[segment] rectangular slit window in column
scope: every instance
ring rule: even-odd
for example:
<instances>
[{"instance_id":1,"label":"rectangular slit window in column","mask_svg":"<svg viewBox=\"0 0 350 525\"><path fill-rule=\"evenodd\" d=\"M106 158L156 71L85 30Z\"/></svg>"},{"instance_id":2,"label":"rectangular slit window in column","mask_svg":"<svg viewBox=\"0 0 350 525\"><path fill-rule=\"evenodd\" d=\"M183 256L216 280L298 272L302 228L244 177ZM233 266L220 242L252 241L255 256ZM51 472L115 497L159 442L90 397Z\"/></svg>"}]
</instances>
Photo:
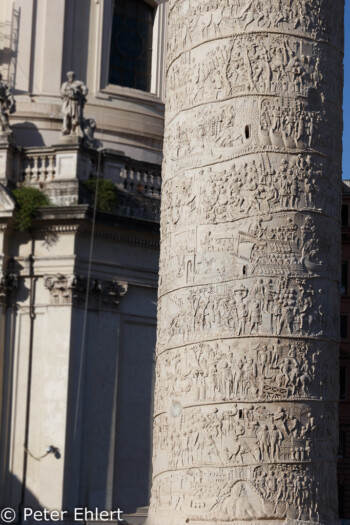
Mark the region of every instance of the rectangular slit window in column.
<instances>
[{"instance_id":1,"label":"rectangular slit window in column","mask_svg":"<svg viewBox=\"0 0 350 525\"><path fill-rule=\"evenodd\" d=\"M342 261L341 280L341 295L347 295L348 293L348 262L346 261Z\"/></svg>"},{"instance_id":2,"label":"rectangular slit window in column","mask_svg":"<svg viewBox=\"0 0 350 525\"><path fill-rule=\"evenodd\" d=\"M341 315L340 318L340 333L341 339L347 339L348 332L347 321L347 315Z\"/></svg>"},{"instance_id":3,"label":"rectangular slit window in column","mask_svg":"<svg viewBox=\"0 0 350 525\"><path fill-rule=\"evenodd\" d=\"M340 430L339 435L339 442L338 459L344 459L346 455L346 433L344 430Z\"/></svg>"},{"instance_id":4,"label":"rectangular slit window in column","mask_svg":"<svg viewBox=\"0 0 350 525\"><path fill-rule=\"evenodd\" d=\"M338 491L339 509L339 516L341 520L344 516L345 512L345 494L344 487L343 485L339 485L338 487Z\"/></svg>"},{"instance_id":5,"label":"rectangular slit window in column","mask_svg":"<svg viewBox=\"0 0 350 525\"><path fill-rule=\"evenodd\" d=\"M347 368L344 366L340 366L340 392L339 396L340 400L345 400L346 398L346 376Z\"/></svg>"},{"instance_id":6,"label":"rectangular slit window in column","mask_svg":"<svg viewBox=\"0 0 350 525\"><path fill-rule=\"evenodd\" d=\"M341 213L341 218L342 226L348 226L348 215L349 217L348 209L348 205L343 203Z\"/></svg>"}]
</instances>

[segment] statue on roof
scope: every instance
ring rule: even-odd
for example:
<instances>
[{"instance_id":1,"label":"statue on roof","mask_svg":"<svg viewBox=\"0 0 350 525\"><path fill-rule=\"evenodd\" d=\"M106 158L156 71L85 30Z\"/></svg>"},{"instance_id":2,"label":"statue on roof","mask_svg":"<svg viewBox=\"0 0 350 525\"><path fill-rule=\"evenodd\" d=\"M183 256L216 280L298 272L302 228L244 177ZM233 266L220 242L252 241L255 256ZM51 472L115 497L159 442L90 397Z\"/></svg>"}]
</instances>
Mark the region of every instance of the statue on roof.
<instances>
[{"instance_id":1,"label":"statue on roof","mask_svg":"<svg viewBox=\"0 0 350 525\"><path fill-rule=\"evenodd\" d=\"M0 72L0 132L7 134L12 134L9 124L9 114L15 113L16 107L15 100L13 95L11 92L9 87L3 80L2 74Z\"/></svg>"},{"instance_id":2,"label":"statue on roof","mask_svg":"<svg viewBox=\"0 0 350 525\"><path fill-rule=\"evenodd\" d=\"M63 114L63 120L62 135L74 135L84 138L84 123L83 112L85 104L87 100L88 88L83 82L75 79L75 74L72 70L67 73L67 81L62 84L61 93L63 100L63 104L62 108Z\"/></svg>"}]
</instances>

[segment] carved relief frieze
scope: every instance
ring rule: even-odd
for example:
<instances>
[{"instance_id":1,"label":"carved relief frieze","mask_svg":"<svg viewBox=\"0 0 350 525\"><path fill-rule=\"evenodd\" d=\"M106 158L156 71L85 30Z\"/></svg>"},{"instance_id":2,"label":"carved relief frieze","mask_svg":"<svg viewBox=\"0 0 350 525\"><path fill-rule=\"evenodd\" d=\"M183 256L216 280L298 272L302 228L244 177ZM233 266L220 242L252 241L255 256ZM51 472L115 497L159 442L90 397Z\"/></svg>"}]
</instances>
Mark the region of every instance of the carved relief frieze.
<instances>
[{"instance_id":1,"label":"carved relief frieze","mask_svg":"<svg viewBox=\"0 0 350 525\"><path fill-rule=\"evenodd\" d=\"M159 299L168 314L167 319L160 319L158 327L159 350L187 343L219 338L224 334L228 336L292 336L301 337L305 336L338 339L338 312L331 308L331 304L338 304L338 291L328 280L298 279L287 278L253 279L245 279L215 285L195 286L165 295Z\"/></svg>"},{"instance_id":2,"label":"carved relief frieze","mask_svg":"<svg viewBox=\"0 0 350 525\"><path fill-rule=\"evenodd\" d=\"M259 119L259 109L256 101L248 99L243 101L238 99L230 102L221 102L217 105L208 105L200 108L196 108L189 112L185 112L169 123L165 132L165 155L174 166L174 174L178 173L177 169L192 168L204 166L213 162L228 160L239 154L243 154L253 142L253 122L255 125L256 141L258 130L256 124ZM245 117L244 122L239 115L243 110ZM165 181L168 178L166 170Z\"/></svg>"},{"instance_id":3,"label":"carved relief frieze","mask_svg":"<svg viewBox=\"0 0 350 525\"><path fill-rule=\"evenodd\" d=\"M184 170L198 169L235 159L241 156L260 152L309 154L316 153L323 156L328 155L332 160L338 159L341 152L341 144L337 139L337 135L342 126L341 117L333 111L333 106L317 102L317 108L304 99L275 97L268 98L260 97L258 101L248 97L204 106L183 112L168 124L165 139L165 153L167 160L163 167L165 182L175 177Z\"/></svg>"},{"instance_id":4,"label":"carved relief frieze","mask_svg":"<svg viewBox=\"0 0 350 525\"><path fill-rule=\"evenodd\" d=\"M302 278L319 276L337 278L338 274L340 241L339 235L330 237L327 232L328 219L316 215L296 213L285 214L281 213L233 223L229 232L226 225L201 226L197 228L195 240L187 251L181 241L183 237L187 236L188 230L180 231L164 239L161 266L164 270L160 284L160 295L183 286L220 283L234 278L238 279L254 276L268 277L285 276ZM220 207L216 203L215 211L220 213ZM171 264L165 265L164 260L171 261ZM278 201L283 203L283 194ZM222 208L227 212L225 204ZM316 231L321 233L316 236Z\"/></svg>"},{"instance_id":5,"label":"carved relief frieze","mask_svg":"<svg viewBox=\"0 0 350 525\"><path fill-rule=\"evenodd\" d=\"M290 39L286 42L280 35L273 36L264 33L260 35L241 35L227 40L225 45L218 46L215 40L192 50L190 55L184 54L171 64L168 73L168 79L173 95L167 99L168 118L172 117L180 111L191 108L199 103L211 103L244 94L248 95L272 93L284 98L296 96L305 98L314 97L313 102L328 100L338 104L341 94L333 91L335 84L326 82L324 77L333 74L340 66L335 62L341 60L337 52L333 51L334 56L330 57L320 49L320 44L312 43L308 40Z\"/></svg>"},{"instance_id":6,"label":"carved relief frieze","mask_svg":"<svg viewBox=\"0 0 350 525\"><path fill-rule=\"evenodd\" d=\"M156 368L156 381L155 414L169 410L170 406L176 402L183 406L197 405L217 402L240 401L245 400L250 402L319 399L337 400L338 367L332 360L332 355L337 352L336 343L315 342L302 340L274 339L270 340L255 338L250 340L233 339L202 343L171 349L158 356Z\"/></svg>"},{"instance_id":7,"label":"carved relief frieze","mask_svg":"<svg viewBox=\"0 0 350 525\"><path fill-rule=\"evenodd\" d=\"M219 165L198 170L188 173L184 172L163 184L162 229L163 237L189 224L215 224L232 222L244 218L248 215L253 216L264 215L288 210L295 211L308 210L337 218L339 206L339 180L335 176L339 168L333 162L314 156L295 155L291 157L281 154L259 154L253 159L242 157L233 162L220 163ZM200 195L194 190L200 186Z\"/></svg>"},{"instance_id":8,"label":"carved relief frieze","mask_svg":"<svg viewBox=\"0 0 350 525\"><path fill-rule=\"evenodd\" d=\"M235 33L254 33L264 31L280 33L288 32L300 37L305 36L317 40L329 41L338 48L343 46L342 31L343 24L341 8L335 8L329 9L325 0L293 0L293 2L286 2L279 0L229 0L222 5L212 0L202 0L194 1L181 0L177 2L169 2L170 6L174 4L169 26L169 62L171 62L183 52L201 43L221 37L228 37ZM234 28L232 22L233 18L235 21Z\"/></svg>"},{"instance_id":9,"label":"carved relief frieze","mask_svg":"<svg viewBox=\"0 0 350 525\"><path fill-rule=\"evenodd\" d=\"M204 465L210 466L225 467L232 465L264 464L286 462L330 461L337 450L337 433L331 422L334 416L334 404L324 404L318 409L312 409L306 404L263 404L255 405L234 403L217 406L206 406L184 409L179 416L178 411L173 415L172 410L156 417L154 427L154 444L156 448L153 463L155 474L169 469L173 470Z\"/></svg>"},{"instance_id":10,"label":"carved relief frieze","mask_svg":"<svg viewBox=\"0 0 350 525\"><path fill-rule=\"evenodd\" d=\"M208 516L208 520L224 522L232 520L239 525L244 525L251 520L252 515L257 519L286 519L295 524L300 520L309 523L332 523L332 517L336 511L331 488L336 486L336 470L330 467L325 473L322 464L309 465L305 464L290 464L272 465L264 464L260 466L249 466L241 465L218 469L208 468L194 468L161 474L155 477L153 486L151 512L155 510L162 516L162 512L175 512L189 521L199 519L201 515ZM322 522L318 521L321 514ZM322 492L322 499L318 496Z\"/></svg>"}]
</instances>

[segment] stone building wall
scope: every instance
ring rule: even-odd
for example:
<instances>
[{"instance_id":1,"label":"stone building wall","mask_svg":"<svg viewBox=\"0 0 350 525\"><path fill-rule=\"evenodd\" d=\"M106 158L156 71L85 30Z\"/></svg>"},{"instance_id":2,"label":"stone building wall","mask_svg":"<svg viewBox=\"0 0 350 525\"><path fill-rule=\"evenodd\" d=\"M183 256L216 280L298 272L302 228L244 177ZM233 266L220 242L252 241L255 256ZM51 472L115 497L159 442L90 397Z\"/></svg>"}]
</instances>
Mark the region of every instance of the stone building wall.
<instances>
[{"instance_id":1,"label":"stone building wall","mask_svg":"<svg viewBox=\"0 0 350 525\"><path fill-rule=\"evenodd\" d=\"M0 297L1 301L0 334L1 407L0 416L0 506L12 506L18 512L21 506L72 511L76 507L108 509L122 508L125 513L140 514L149 501L149 478L151 447L151 422L153 363L156 327L157 277L159 248L158 219L156 211L159 204L159 187L152 198L128 188L120 189L120 210L115 214L98 212L96 221L90 279L88 281L93 220L92 209L86 204L78 204L78 195L71 191L81 181L65 179L65 187L70 193L65 196L60 186L60 205L41 208L30 232L18 232L14 222L14 203L4 186L0 186ZM51 444L58 452L37 461ZM130 159L119 158L117 162L129 164L129 171L124 171L124 177L131 179ZM156 167L143 164L144 172ZM109 169L114 156L106 159ZM87 159L92 152L84 152Z\"/></svg>"},{"instance_id":2,"label":"stone building wall","mask_svg":"<svg viewBox=\"0 0 350 525\"><path fill-rule=\"evenodd\" d=\"M16 98L16 111L9 116L12 133L0 131L0 506L13 505L17 511L23 505L71 511L75 506L108 509L119 507L133 519L143 520L149 500L153 358L155 340L159 239L160 165L162 154L164 99L163 82L167 3L156 0L147 3L156 9L153 23L152 80L149 92L110 84L107 79L114 2L110 0L3 0L0 4L0 73ZM72 71L89 89L84 117L97 123L95 137L86 143L81 136L62 136L63 112L61 90L67 72ZM15 229L15 205L8 190L24 186L40 189L50 198L51 206L41 210L29 234ZM118 206L113 213L97 213L89 282L90 248L93 225L92 200L83 183L98 176L114 183L118 193ZM59 450L37 461L50 445ZM85 345L81 340L86 326Z\"/></svg>"},{"instance_id":3,"label":"stone building wall","mask_svg":"<svg viewBox=\"0 0 350 525\"><path fill-rule=\"evenodd\" d=\"M164 72L167 2L149 0L151 5L157 7L153 30L152 83L150 93L108 84L108 65L114 0L108 0L11 0L2 0L0 8L0 47L1 69L6 79L14 89L17 101L17 111L12 120L13 128L18 144L25 146L50 146L58 142L62 119L60 93L60 88L67 71L75 70L78 78L83 80L90 88L86 113L97 122L97 139L103 138L105 147L116 149L137 160L160 163L162 158L164 99Z\"/></svg>"}]
</instances>

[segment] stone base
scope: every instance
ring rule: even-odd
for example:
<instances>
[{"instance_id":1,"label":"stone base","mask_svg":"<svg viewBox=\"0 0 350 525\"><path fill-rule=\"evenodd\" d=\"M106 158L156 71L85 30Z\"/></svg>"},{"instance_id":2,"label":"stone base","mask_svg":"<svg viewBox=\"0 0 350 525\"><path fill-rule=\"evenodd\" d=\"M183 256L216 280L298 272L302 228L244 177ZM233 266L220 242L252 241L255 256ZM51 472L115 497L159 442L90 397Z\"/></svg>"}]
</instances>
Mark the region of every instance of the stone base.
<instances>
[{"instance_id":1,"label":"stone base","mask_svg":"<svg viewBox=\"0 0 350 525\"><path fill-rule=\"evenodd\" d=\"M77 135L60 135L59 140L59 145L78 145L82 144L83 140L83 138Z\"/></svg>"},{"instance_id":2,"label":"stone base","mask_svg":"<svg viewBox=\"0 0 350 525\"><path fill-rule=\"evenodd\" d=\"M251 520L216 521L215 524L211 521L200 521L200 525L339 525L342 523L339 521L331 523L330 522L310 521L305 521L289 518L284 519L268 520L265 519ZM198 525L199 521L194 521L188 518L172 516L168 515L167 518L163 515L158 517L149 516L144 525ZM135 522L126 522L131 525Z\"/></svg>"},{"instance_id":3,"label":"stone base","mask_svg":"<svg viewBox=\"0 0 350 525\"><path fill-rule=\"evenodd\" d=\"M4 132L0 132L0 147L2 147L15 144L12 132L8 133Z\"/></svg>"}]
</instances>

